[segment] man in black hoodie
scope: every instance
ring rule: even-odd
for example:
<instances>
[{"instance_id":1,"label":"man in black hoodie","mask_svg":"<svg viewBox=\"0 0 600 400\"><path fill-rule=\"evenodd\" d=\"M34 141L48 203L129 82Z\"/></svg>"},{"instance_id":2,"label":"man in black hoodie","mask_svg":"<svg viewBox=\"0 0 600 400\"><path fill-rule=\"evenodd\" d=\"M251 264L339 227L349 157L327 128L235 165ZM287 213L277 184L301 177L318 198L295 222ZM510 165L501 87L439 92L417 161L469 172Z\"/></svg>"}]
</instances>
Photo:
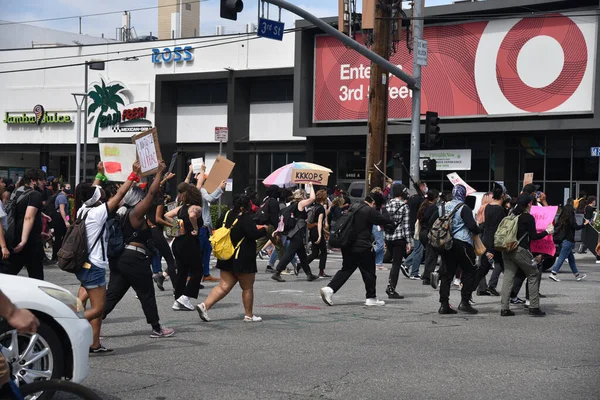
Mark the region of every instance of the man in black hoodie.
<instances>
[{"instance_id":1,"label":"man in black hoodie","mask_svg":"<svg viewBox=\"0 0 600 400\"><path fill-rule=\"evenodd\" d=\"M267 236L262 237L257 240L256 252L257 256L269 239L272 242L280 260L283 256L285 251L280 236L274 233L277 228L279 221L279 215L280 209L279 205L280 189L277 185L272 185L268 187L266 192L267 196L263 200L254 217L255 222L259 225L267 225ZM274 273L275 271L271 266L267 266L266 272Z\"/></svg>"},{"instance_id":2,"label":"man in black hoodie","mask_svg":"<svg viewBox=\"0 0 600 400\"><path fill-rule=\"evenodd\" d=\"M356 237L355 241L349 246L342 248L343 263L342 269L338 271L331 281L327 286L320 289L320 293L324 302L329 305L333 305L332 296L335 293L341 288L354 272L359 267L366 289L366 306L382 306L386 303L377 299L376 292L376 277L375 254L373 250L373 244L372 231L373 225L386 225L391 223L391 220L387 214L382 214L376 210L376 202L371 196L367 196L362 204L353 205L350 211L356 212L353 229Z\"/></svg>"}]
</instances>

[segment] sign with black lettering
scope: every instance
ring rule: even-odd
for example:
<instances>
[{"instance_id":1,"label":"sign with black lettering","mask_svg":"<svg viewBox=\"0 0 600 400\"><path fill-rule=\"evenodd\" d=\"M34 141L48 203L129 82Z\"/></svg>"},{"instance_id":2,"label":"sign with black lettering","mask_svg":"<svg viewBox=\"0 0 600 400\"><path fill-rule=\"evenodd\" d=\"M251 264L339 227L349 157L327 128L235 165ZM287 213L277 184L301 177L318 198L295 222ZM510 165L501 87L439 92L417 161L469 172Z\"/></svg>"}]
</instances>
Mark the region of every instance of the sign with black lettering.
<instances>
[{"instance_id":1,"label":"sign with black lettering","mask_svg":"<svg viewBox=\"0 0 600 400\"><path fill-rule=\"evenodd\" d=\"M136 135L132 136L132 142L136 147L137 158L141 166L141 177L143 177L154 174L158 171L159 164L162 160L159 141L158 140L157 131L156 127Z\"/></svg>"},{"instance_id":2,"label":"sign with black lettering","mask_svg":"<svg viewBox=\"0 0 600 400\"><path fill-rule=\"evenodd\" d=\"M292 169L292 176L291 183L302 184L311 183L315 185L327 186L329 173L325 171L315 170L308 170Z\"/></svg>"}]
</instances>

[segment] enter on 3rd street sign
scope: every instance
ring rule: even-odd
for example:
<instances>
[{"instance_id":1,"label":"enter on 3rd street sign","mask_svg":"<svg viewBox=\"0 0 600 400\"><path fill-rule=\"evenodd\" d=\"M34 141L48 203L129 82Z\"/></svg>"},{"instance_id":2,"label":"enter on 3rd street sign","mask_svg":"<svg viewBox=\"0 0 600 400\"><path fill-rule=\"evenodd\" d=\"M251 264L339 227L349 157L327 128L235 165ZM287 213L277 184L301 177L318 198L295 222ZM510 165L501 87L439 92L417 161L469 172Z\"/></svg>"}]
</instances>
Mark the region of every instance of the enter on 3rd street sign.
<instances>
[{"instance_id":1,"label":"enter on 3rd street sign","mask_svg":"<svg viewBox=\"0 0 600 400\"><path fill-rule=\"evenodd\" d=\"M281 41L283 40L284 28L284 23L263 18L259 18L259 23L258 27L257 36Z\"/></svg>"}]
</instances>

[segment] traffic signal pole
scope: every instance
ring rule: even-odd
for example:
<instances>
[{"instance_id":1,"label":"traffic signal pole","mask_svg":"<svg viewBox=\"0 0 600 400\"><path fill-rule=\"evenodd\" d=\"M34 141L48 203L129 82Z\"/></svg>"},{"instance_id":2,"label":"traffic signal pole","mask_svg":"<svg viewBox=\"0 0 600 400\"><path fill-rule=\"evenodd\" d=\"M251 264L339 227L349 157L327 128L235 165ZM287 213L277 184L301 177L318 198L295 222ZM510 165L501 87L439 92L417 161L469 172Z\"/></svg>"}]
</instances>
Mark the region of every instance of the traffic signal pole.
<instances>
[{"instance_id":1,"label":"traffic signal pole","mask_svg":"<svg viewBox=\"0 0 600 400\"><path fill-rule=\"evenodd\" d=\"M411 136L410 159L410 174L414 181L419 181L420 177L420 132L421 90L413 90L412 105ZM413 76L416 81L416 86L421 88L421 65L417 63L416 53L418 50L418 42L423 38L423 16L424 0L413 0L413 35L414 39L413 46Z\"/></svg>"}]
</instances>

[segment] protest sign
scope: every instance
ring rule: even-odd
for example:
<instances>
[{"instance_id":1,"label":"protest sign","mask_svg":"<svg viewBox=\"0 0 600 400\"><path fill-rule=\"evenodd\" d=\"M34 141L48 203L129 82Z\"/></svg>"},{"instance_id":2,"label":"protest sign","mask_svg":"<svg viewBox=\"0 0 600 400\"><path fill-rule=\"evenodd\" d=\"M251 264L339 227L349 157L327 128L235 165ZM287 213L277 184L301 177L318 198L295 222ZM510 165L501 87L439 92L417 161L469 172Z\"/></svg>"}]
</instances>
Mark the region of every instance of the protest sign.
<instances>
[{"instance_id":1,"label":"protest sign","mask_svg":"<svg viewBox=\"0 0 600 400\"><path fill-rule=\"evenodd\" d=\"M214 192L221 184L223 180L227 180L231 174L232 171L235 165L235 163L231 161L226 158L219 155L217 156L208 176L208 177L204 183L203 187L210 193Z\"/></svg>"},{"instance_id":2,"label":"protest sign","mask_svg":"<svg viewBox=\"0 0 600 400\"><path fill-rule=\"evenodd\" d=\"M203 158L195 158L197 159L192 159L191 162L194 174L197 174L201 172L201 169L204 164L204 162Z\"/></svg>"},{"instance_id":3,"label":"protest sign","mask_svg":"<svg viewBox=\"0 0 600 400\"><path fill-rule=\"evenodd\" d=\"M317 185L323 186L327 186L328 182L329 173L325 171L317 170L293 169L292 170L291 182L297 184L304 184L311 183Z\"/></svg>"},{"instance_id":4,"label":"protest sign","mask_svg":"<svg viewBox=\"0 0 600 400\"><path fill-rule=\"evenodd\" d=\"M132 142L136 147L137 156L141 166L141 177L143 177L154 174L158 171L159 164L162 159L156 128L145 131L132 137Z\"/></svg>"},{"instance_id":5,"label":"protest sign","mask_svg":"<svg viewBox=\"0 0 600 400\"><path fill-rule=\"evenodd\" d=\"M541 232L547 229L548 226L554 221L558 208L557 206L539 207L541 206L532 206L530 212L530 214L535 218L537 232ZM530 248L532 253L538 253L547 254L551 256L554 256L556 252L556 248L551 234L542 239L531 241Z\"/></svg>"},{"instance_id":6,"label":"protest sign","mask_svg":"<svg viewBox=\"0 0 600 400\"><path fill-rule=\"evenodd\" d=\"M175 153L173 153L170 164L168 169L167 174L172 172L176 163L177 158L178 154L176 151Z\"/></svg>"},{"instance_id":7,"label":"protest sign","mask_svg":"<svg viewBox=\"0 0 600 400\"><path fill-rule=\"evenodd\" d=\"M463 186L467 189L467 195L469 195L476 192L476 190L470 186L455 172L448 174L447 177L453 185L454 186L458 185L459 184Z\"/></svg>"},{"instance_id":8,"label":"protest sign","mask_svg":"<svg viewBox=\"0 0 600 400\"><path fill-rule=\"evenodd\" d=\"M523 186L525 186L529 184L533 183L534 173L525 173L524 176L523 182Z\"/></svg>"},{"instance_id":9,"label":"protest sign","mask_svg":"<svg viewBox=\"0 0 600 400\"><path fill-rule=\"evenodd\" d=\"M100 157L105 169L105 174L109 180L117 182L125 182L131 172L132 165L136 160L136 146L132 144L99 143Z\"/></svg>"}]
</instances>

